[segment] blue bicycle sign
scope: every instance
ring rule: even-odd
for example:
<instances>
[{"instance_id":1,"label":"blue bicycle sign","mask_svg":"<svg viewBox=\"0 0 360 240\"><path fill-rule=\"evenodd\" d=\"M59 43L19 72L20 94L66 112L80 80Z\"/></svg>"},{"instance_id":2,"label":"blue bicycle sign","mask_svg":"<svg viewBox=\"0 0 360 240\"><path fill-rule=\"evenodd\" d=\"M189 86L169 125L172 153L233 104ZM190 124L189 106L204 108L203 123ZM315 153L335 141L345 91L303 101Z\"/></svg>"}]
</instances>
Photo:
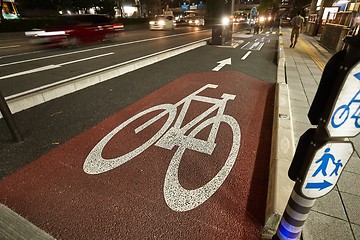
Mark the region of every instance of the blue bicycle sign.
<instances>
[{"instance_id":1,"label":"blue bicycle sign","mask_svg":"<svg viewBox=\"0 0 360 240\"><path fill-rule=\"evenodd\" d=\"M358 91L348 104L345 104L336 109L331 119L331 125L335 128L337 128L341 126L348 120L350 113L351 109L351 105L358 105L356 109L350 118L354 118L354 124L356 128L360 128L360 121L359 123L360 115L360 90L358 90Z\"/></svg>"},{"instance_id":2,"label":"blue bicycle sign","mask_svg":"<svg viewBox=\"0 0 360 240\"><path fill-rule=\"evenodd\" d=\"M326 128L328 132L330 137L353 137L357 135L360 131L360 61L351 69L347 75L341 90L337 98L328 122L327 123Z\"/></svg>"}]
</instances>

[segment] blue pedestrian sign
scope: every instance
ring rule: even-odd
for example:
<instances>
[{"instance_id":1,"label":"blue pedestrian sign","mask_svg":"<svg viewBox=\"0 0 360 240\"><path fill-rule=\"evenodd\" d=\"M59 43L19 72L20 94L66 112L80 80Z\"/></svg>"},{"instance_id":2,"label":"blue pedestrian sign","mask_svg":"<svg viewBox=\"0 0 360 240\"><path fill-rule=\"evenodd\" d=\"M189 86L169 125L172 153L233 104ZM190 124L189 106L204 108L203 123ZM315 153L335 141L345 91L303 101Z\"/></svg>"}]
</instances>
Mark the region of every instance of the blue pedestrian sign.
<instances>
[{"instance_id":1,"label":"blue pedestrian sign","mask_svg":"<svg viewBox=\"0 0 360 240\"><path fill-rule=\"evenodd\" d=\"M346 164L351 156L353 152L353 146L351 142L328 142L324 145L317 149L312 160L301 187L301 190L304 196L310 198L317 198L323 196L331 191L337 182L340 175Z\"/></svg>"},{"instance_id":2,"label":"blue pedestrian sign","mask_svg":"<svg viewBox=\"0 0 360 240\"><path fill-rule=\"evenodd\" d=\"M326 128L328 132L330 137L355 137L360 131L360 62L358 62L349 72L346 77L341 91L337 99L333 109L330 115L330 119L326 124Z\"/></svg>"},{"instance_id":3,"label":"blue pedestrian sign","mask_svg":"<svg viewBox=\"0 0 360 240\"><path fill-rule=\"evenodd\" d=\"M188 5L184 2L182 6L182 10L185 11L189 9L189 5Z\"/></svg>"}]
</instances>

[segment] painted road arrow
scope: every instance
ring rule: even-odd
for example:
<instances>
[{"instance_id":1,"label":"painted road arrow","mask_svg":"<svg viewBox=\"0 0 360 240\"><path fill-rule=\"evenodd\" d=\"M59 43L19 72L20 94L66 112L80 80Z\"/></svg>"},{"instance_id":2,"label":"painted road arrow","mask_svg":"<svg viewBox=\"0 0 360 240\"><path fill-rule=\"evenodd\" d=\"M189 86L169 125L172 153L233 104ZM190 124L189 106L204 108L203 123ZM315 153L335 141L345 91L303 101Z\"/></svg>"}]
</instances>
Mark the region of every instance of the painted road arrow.
<instances>
[{"instance_id":1,"label":"painted road arrow","mask_svg":"<svg viewBox=\"0 0 360 240\"><path fill-rule=\"evenodd\" d=\"M324 189L333 185L333 184L325 180L323 182L311 183L307 183L305 188L310 189L319 189L319 191L323 190Z\"/></svg>"},{"instance_id":2,"label":"painted road arrow","mask_svg":"<svg viewBox=\"0 0 360 240\"><path fill-rule=\"evenodd\" d=\"M218 71L226 65L229 64L227 65L231 65L231 58L230 58L223 60L218 62L216 62L220 64L211 70L213 71L217 71L216 72Z\"/></svg>"}]
</instances>

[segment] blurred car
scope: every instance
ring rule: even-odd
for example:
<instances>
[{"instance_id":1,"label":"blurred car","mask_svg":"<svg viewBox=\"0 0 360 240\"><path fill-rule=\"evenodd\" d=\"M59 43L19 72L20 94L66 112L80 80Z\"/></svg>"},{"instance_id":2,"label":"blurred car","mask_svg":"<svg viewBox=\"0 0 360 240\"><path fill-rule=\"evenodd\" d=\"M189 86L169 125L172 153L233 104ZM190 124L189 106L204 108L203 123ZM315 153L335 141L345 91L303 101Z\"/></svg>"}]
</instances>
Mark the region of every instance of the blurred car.
<instances>
[{"instance_id":1,"label":"blurred car","mask_svg":"<svg viewBox=\"0 0 360 240\"><path fill-rule=\"evenodd\" d=\"M187 20L189 26L204 26L205 24L204 18L200 17L192 17Z\"/></svg>"},{"instance_id":2,"label":"blurred car","mask_svg":"<svg viewBox=\"0 0 360 240\"><path fill-rule=\"evenodd\" d=\"M176 23L173 16L167 15L169 16L159 15L149 22L149 26L150 30L172 30L175 28L176 24Z\"/></svg>"},{"instance_id":3,"label":"blurred car","mask_svg":"<svg viewBox=\"0 0 360 240\"><path fill-rule=\"evenodd\" d=\"M237 23L246 22L248 18L247 14L245 13L241 13L236 15L235 15L233 19L233 23Z\"/></svg>"},{"instance_id":4,"label":"blurred car","mask_svg":"<svg viewBox=\"0 0 360 240\"><path fill-rule=\"evenodd\" d=\"M62 15L57 19L58 25L48 27L43 30L38 30L25 32L25 35L32 38L32 43L39 44L46 44L68 46L77 46L84 43L96 42L110 40L114 39L120 31L124 30L124 25L120 23L112 23L112 19L106 15L88 14L82 14L80 15Z\"/></svg>"}]
</instances>

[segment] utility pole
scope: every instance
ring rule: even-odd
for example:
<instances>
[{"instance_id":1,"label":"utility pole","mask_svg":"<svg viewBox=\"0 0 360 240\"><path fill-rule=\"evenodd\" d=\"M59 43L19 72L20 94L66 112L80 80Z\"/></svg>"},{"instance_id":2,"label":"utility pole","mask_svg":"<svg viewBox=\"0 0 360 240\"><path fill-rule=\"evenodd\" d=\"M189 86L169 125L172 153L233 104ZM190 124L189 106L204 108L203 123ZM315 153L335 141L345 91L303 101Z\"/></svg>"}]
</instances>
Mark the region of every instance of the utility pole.
<instances>
[{"instance_id":1,"label":"utility pole","mask_svg":"<svg viewBox=\"0 0 360 240\"><path fill-rule=\"evenodd\" d=\"M231 7L231 18L235 17L234 16L234 0L232 0Z\"/></svg>"}]
</instances>

